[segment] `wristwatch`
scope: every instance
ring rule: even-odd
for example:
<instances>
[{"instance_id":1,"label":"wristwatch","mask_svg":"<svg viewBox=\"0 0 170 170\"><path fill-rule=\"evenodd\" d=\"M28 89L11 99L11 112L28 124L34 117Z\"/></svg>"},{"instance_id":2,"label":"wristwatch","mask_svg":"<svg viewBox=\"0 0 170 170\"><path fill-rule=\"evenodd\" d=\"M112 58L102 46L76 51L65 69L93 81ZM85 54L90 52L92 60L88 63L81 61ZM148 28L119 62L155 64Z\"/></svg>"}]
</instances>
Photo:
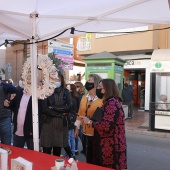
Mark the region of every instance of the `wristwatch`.
<instances>
[{"instance_id":1,"label":"wristwatch","mask_svg":"<svg viewBox=\"0 0 170 170\"><path fill-rule=\"evenodd\" d=\"M89 124L93 121L89 120L88 123Z\"/></svg>"}]
</instances>

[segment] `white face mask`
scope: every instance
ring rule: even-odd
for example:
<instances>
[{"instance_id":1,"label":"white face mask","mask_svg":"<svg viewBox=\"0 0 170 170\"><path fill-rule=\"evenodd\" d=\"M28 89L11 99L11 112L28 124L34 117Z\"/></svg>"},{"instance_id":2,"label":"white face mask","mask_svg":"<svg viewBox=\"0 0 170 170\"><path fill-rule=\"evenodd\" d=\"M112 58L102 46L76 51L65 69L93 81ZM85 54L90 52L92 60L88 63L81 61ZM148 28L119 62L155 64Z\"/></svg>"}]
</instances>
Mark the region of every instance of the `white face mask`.
<instances>
[{"instance_id":1,"label":"white face mask","mask_svg":"<svg viewBox=\"0 0 170 170\"><path fill-rule=\"evenodd\" d=\"M62 87L61 86L61 82L57 82L56 84L56 88Z\"/></svg>"},{"instance_id":2,"label":"white face mask","mask_svg":"<svg viewBox=\"0 0 170 170\"><path fill-rule=\"evenodd\" d=\"M67 88L70 92L71 90L70 85L67 85Z\"/></svg>"},{"instance_id":3,"label":"white face mask","mask_svg":"<svg viewBox=\"0 0 170 170\"><path fill-rule=\"evenodd\" d=\"M23 80L19 80L19 87L24 88L22 81Z\"/></svg>"}]
</instances>

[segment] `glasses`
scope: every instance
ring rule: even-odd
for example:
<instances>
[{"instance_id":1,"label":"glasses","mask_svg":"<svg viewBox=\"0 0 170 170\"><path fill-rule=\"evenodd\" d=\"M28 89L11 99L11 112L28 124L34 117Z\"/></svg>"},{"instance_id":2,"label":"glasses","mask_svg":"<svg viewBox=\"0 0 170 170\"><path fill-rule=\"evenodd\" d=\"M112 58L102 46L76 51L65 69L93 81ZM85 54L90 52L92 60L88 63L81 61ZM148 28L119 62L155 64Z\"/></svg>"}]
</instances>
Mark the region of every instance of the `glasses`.
<instances>
[{"instance_id":1,"label":"glasses","mask_svg":"<svg viewBox=\"0 0 170 170\"><path fill-rule=\"evenodd\" d=\"M94 100L90 100L88 103L88 108L90 108L93 101Z\"/></svg>"},{"instance_id":2,"label":"glasses","mask_svg":"<svg viewBox=\"0 0 170 170\"><path fill-rule=\"evenodd\" d=\"M87 117L87 112L89 108L90 108L93 101L94 100L89 100L91 101L87 101L86 106L86 111L85 112Z\"/></svg>"}]
</instances>

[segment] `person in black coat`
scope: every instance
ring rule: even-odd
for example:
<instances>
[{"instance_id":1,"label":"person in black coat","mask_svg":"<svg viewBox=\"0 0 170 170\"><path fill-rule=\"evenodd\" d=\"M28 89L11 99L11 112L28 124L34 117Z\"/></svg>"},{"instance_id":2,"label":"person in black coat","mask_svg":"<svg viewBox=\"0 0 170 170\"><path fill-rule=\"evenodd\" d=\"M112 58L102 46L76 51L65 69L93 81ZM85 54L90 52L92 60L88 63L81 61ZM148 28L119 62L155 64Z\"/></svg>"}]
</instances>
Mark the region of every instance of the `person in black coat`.
<instances>
[{"instance_id":1,"label":"person in black coat","mask_svg":"<svg viewBox=\"0 0 170 170\"><path fill-rule=\"evenodd\" d=\"M72 106L72 101L70 93L65 87L65 85L64 78L62 74L58 74L59 80L60 81L56 82L56 87L53 94L46 99L42 101L41 113L42 113L41 119L41 123L40 144L43 148L43 152L46 153L51 154L53 151L53 155L60 156L61 152L61 148L64 148L67 153L69 157L73 157L71 150L68 144L68 114L71 110Z\"/></svg>"},{"instance_id":2,"label":"person in black coat","mask_svg":"<svg viewBox=\"0 0 170 170\"><path fill-rule=\"evenodd\" d=\"M133 114L133 101L134 99L133 88L126 83L124 85L124 89L122 91L122 95L123 101L125 105L128 105L128 117L131 118L132 118Z\"/></svg>"},{"instance_id":3,"label":"person in black coat","mask_svg":"<svg viewBox=\"0 0 170 170\"><path fill-rule=\"evenodd\" d=\"M11 100L5 100L4 102L4 106L9 108L13 111L14 115L13 120L14 127L13 134L13 145L17 147L23 148L26 142L27 146L27 148L32 150L34 149L33 144L33 131L32 112L32 99L30 95L23 90L25 89L19 89L16 94L14 98Z\"/></svg>"}]
</instances>

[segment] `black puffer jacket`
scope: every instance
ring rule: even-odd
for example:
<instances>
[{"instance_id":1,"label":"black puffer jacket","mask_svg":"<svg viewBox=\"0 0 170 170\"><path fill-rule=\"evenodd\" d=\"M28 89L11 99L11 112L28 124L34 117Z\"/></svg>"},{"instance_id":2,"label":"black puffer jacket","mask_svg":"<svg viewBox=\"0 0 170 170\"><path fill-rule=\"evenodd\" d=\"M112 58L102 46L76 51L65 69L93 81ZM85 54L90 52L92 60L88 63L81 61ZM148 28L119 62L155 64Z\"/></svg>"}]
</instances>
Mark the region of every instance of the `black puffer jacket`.
<instances>
[{"instance_id":1,"label":"black puffer jacket","mask_svg":"<svg viewBox=\"0 0 170 170\"><path fill-rule=\"evenodd\" d=\"M42 106L40 111L41 113L40 124L46 123L50 124L53 118L56 117L63 118L63 124L64 126L68 126L68 119L67 115L72 107L72 101L70 93L67 89L60 88L56 88L54 92L51 96L46 99L41 101L41 106Z\"/></svg>"}]
</instances>

